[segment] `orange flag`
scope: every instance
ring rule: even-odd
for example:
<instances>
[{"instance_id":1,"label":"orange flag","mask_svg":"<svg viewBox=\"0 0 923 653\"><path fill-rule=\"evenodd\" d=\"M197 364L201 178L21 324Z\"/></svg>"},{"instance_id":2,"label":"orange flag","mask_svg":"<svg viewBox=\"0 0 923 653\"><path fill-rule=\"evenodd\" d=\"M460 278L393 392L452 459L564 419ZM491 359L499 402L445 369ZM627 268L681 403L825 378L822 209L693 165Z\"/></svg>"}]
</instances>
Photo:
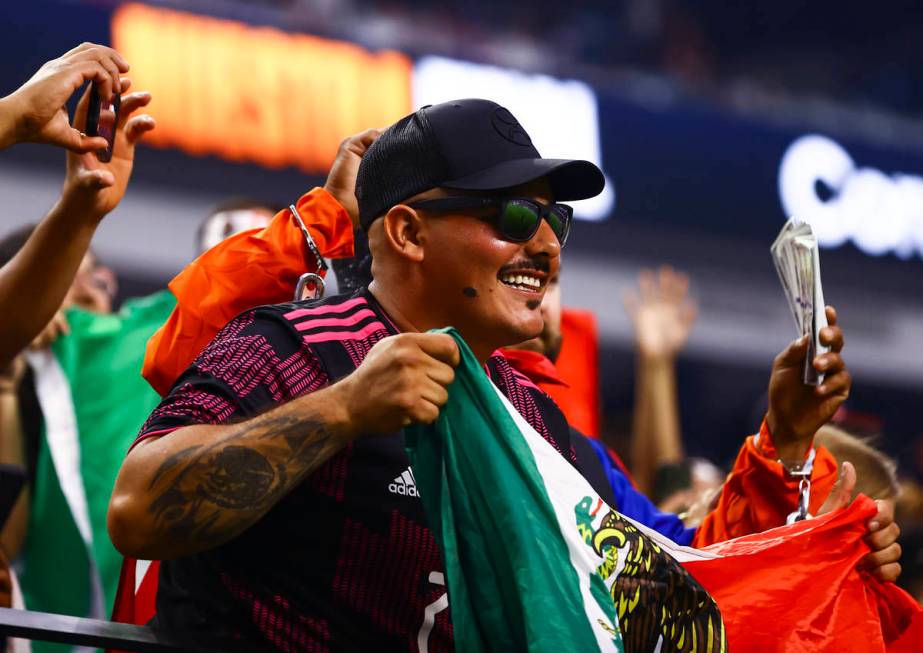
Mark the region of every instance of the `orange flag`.
<instances>
[{"instance_id":1,"label":"orange flag","mask_svg":"<svg viewBox=\"0 0 923 653\"><path fill-rule=\"evenodd\" d=\"M297 280L304 272L318 272L314 256L308 249L295 217L286 209L277 214L265 229L245 231L230 237L197 258L169 283L169 287L178 303L167 322L148 341L142 375L160 395L165 395L176 380L221 328L243 311L260 305L292 301ZM331 195L321 188L315 188L300 198L296 207L322 255L328 259L353 256L353 226L347 212Z\"/></svg>"},{"instance_id":2,"label":"orange flag","mask_svg":"<svg viewBox=\"0 0 923 653\"><path fill-rule=\"evenodd\" d=\"M686 569L703 585L719 606L727 634L729 651L755 653L812 653L823 651L842 653L902 653L917 650L923 639L923 609L905 592L892 583L881 583L856 567L869 550L863 539L867 533L866 522L876 514L877 507L871 499L860 495L848 508L819 517L707 547L704 551L718 555L715 559L683 562Z\"/></svg>"}]
</instances>

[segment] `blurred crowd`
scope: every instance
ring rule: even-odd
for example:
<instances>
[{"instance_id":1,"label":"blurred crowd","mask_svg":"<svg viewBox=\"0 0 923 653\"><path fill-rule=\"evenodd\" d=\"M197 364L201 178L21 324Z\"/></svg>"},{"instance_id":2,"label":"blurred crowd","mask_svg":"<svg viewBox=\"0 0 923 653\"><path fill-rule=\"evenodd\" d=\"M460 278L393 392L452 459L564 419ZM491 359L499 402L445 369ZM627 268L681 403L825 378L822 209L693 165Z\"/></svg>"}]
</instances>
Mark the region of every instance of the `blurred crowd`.
<instances>
[{"instance_id":1,"label":"blurred crowd","mask_svg":"<svg viewBox=\"0 0 923 653\"><path fill-rule=\"evenodd\" d=\"M46 216L22 216L24 225L0 239L0 477L0 483L23 488L11 505L0 538L0 560L8 568L0 577L0 605L54 607L33 567L52 562L27 553L39 535L50 538L52 513L34 506L47 504L54 478L70 501L61 441L51 437L57 415L47 414L57 387L46 354L58 355L63 369L78 326L86 333L107 329L132 351L124 352L138 372L152 356L137 344L155 336L179 350L193 318L205 323L205 297L240 298L237 313L264 304L293 301L297 286L317 296L336 237L303 237L316 227L300 199L291 212L232 197L201 219L197 261L173 282L158 316L172 316L165 333L162 319L135 323L125 307L116 312L117 276L92 252L91 241L101 221L120 203L128 186L137 144L156 124L144 111L151 95L130 87L128 63L111 48L85 43L43 66L26 84L0 101L0 146L30 141L66 148L66 176L59 200ZM640 272L634 287L606 301L622 301L634 329L634 402L629 444L617 452L601 440L598 368L585 362L598 354L593 317L568 309L556 275L549 279L541 310L545 326L540 336L508 349L509 364L549 394L605 463L617 502L645 504L637 512L686 543L719 505L732 462L688 456L686 450L696 434L683 431L677 392L677 363L696 323L695 280L666 265ZM594 3L510 3L456 2L432 9L429 3L356 1L356 8L417 19L425 12L460 44L458 55L478 58L471 50L501 37L509 54L510 32L530 59L621 60L665 69L697 81L733 74L733 65L716 58L715 7L677 2L627 2L603 24ZM894 461L878 448L877 432L848 411L848 399L813 436L814 447L829 451L850 499L860 493L887 503L901 529L900 548L879 560L883 579L897 581L923 603L923 441L917 461ZM87 552L101 576L100 618L109 618L118 572L101 548L92 506L109 503L118 466L103 474L109 484L82 482L83 501L89 506ZM378 133L369 132L345 141L325 189L349 213L349 234L359 221L354 192L357 164ZM355 252L333 264L339 291L363 292L375 272L362 231L355 231ZM160 398L148 388L152 396L114 428L99 417L99 429L117 431L107 445L123 456ZM84 91L71 124L65 102L89 81L103 102L98 121L109 124L111 139L85 133L91 90ZM269 259L294 262L273 288L261 285L256 269ZM104 382L87 390L98 398L122 405L120 382L102 368ZM769 401L786 393L779 379L795 350L789 349L774 362ZM266 234L288 228L297 253L284 260ZM919 109L923 93L908 87L890 98L896 108ZM184 370L193 358L171 362L177 372L157 392L167 396L178 377L197 384ZM201 349L236 313L196 333L194 343ZM842 339L837 327L829 337L837 357L827 360L834 377L840 372ZM562 15L540 42L533 40L550 11ZM118 548L141 559L144 549L124 534ZM97 427L86 423L77 405L79 439ZM868 82L900 87L908 82L895 70L894 79ZM55 593L94 593L82 584L72 590L58 586ZM83 444L82 457L96 458L93 449ZM117 111L107 101L119 95L122 101ZM110 513L110 533L122 532ZM848 396L848 377L836 391ZM192 281L202 277L201 287L192 294ZM135 308L150 297L126 302ZM23 581L22 593L13 578L19 574ZM779 8L767 18L779 22ZM108 149L112 159L98 155Z\"/></svg>"},{"instance_id":2,"label":"blurred crowd","mask_svg":"<svg viewBox=\"0 0 923 653\"><path fill-rule=\"evenodd\" d=\"M267 0L259 4L267 20L286 26L358 41L374 47L393 47L397 44L410 53L418 51L568 76L579 70L582 78L617 78L639 74L658 75L703 96L730 98L741 93L827 98L861 107L872 107L915 118L923 107L923 87L915 72L921 63L918 43L923 36L923 23L917 3L905 1L881 5L869 12L857 5L827 2L788 2L731 5L721 2L688 2L680 0L630 0L618 3L592 2L449 2L435 3L424 0L353 0L346 2L291 0ZM236 2L208 3L208 7L234 14ZM433 26L428 30L416 29L421 23Z\"/></svg>"}]
</instances>

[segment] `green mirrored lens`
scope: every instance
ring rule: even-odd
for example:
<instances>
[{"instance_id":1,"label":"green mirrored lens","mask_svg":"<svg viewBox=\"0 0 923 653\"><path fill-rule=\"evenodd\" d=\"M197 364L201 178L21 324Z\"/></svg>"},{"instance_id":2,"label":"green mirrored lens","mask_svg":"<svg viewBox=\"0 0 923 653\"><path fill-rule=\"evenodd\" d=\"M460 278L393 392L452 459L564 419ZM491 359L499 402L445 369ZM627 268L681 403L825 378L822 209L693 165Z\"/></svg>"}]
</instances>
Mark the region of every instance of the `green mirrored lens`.
<instances>
[{"instance_id":1,"label":"green mirrored lens","mask_svg":"<svg viewBox=\"0 0 923 653\"><path fill-rule=\"evenodd\" d=\"M551 210L546 217L549 224L560 241L563 238L565 222L556 210Z\"/></svg>"},{"instance_id":2,"label":"green mirrored lens","mask_svg":"<svg viewBox=\"0 0 923 653\"><path fill-rule=\"evenodd\" d=\"M517 240L528 240L534 235L538 222L541 218L535 208L519 202L511 201L506 204L502 213L500 223L501 232L508 237Z\"/></svg>"},{"instance_id":3,"label":"green mirrored lens","mask_svg":"<svg viewBox=\"0 0 923 653\"><path fill-rule=\"evenodd\" d=\"M567 239L567 235L570 225L570 214L567 209L561 206L554 206L548 213L547 220L562 246Z\"/></svg>"}]
</instances>

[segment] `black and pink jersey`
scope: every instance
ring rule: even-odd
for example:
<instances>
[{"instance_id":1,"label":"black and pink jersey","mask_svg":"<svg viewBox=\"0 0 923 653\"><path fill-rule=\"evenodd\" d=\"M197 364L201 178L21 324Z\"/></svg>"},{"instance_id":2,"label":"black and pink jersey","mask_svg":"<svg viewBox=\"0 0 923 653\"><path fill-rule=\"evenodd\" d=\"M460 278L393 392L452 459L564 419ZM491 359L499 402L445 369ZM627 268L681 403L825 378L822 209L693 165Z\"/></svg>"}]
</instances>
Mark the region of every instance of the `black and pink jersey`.
<instances>
[{"instance_id":1,"label":"black and pink jersey","mask_svg":"<svg viewBox=\"0 0 923 653\"><path fill-rule=\"evenodd\" d=\"M360 437L327 462L237 539L210 551L162 562L157 600L157 625L207 639L243 639L248 650L441 652L454 650L441 557L425 517L405 450L402 431L386 436ZM316 302L266 306L247 311L228 324L202 352L143 426L137 439L155 436L168 437L172 430L192 424L213 424L242 419L323 387L354 371L376 342L398 331L367 289L350 296L339 296ZM497 354L485 366L493 381L534 428L572 462L576 460L565 418L547 396Z\"/></svg>"}]
</instances>

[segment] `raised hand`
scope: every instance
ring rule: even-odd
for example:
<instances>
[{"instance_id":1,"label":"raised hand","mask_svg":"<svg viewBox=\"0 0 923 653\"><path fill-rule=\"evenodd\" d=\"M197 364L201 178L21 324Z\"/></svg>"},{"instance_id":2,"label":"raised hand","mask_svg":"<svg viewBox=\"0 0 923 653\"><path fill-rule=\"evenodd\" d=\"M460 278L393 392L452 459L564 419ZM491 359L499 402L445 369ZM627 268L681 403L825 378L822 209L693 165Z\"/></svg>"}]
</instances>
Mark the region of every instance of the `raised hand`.
<instances>
[{"instance_id":1,"label":"raised hand","mask_svg":"<svg viewBox=\"0 0 923 653\"><path fill-rule=\"evenodd\" d=\"M663 265L656 274L649 270L641 270L638 289L625 292L623 302L633 324L638 352L644 359L673 359L685 345L697 314L696 303L688 296L689 280L687 275Z\"/></svg>"},{"instance_id":2,"label":"raised hand","mask_svg":"<svg viewBox=\"0 0 923 653\"><path fill-rule=\"evenodd\" d=\"M111 161L106 163L99 161L94 153L89 152L84 154L68 153L67 172L61 201L69 209L91 220L99 220L116 207L123 197L132 172L135 146L144 134L155 127L154 119L147 114L132 115L139 109L150 103L151 95L146 92L135 92L123 96L117 123L114 132L113 155ZM87 89L77 106L74 122L81 129L85 126L89 93ZM131 84L130 79L124 78L119 81L123 91L127 91ZM100 115L100 122L113 119L112 111Z\"/></svg>"},{"instance_id":3,"label":"raised hand","mask_svg":"<svg viewBox=\"0 0 923 653\"><path fill-rule=\"evenodd\" d=\"M803 369L808 347L808 335L796 340L775 358L769 384L769 408L766 419L777 451L783 460L801 460L811 445L814 434L823 424L827 423L849 395L851 378L840 353L844 345L843 332L836 323L836 311L832 306L826 306L828 326L820 331L820 344L830 347L830 351L816 357L812 363L817 370L826 373L824 382L817 386L806 385L803 381Z\"/></svg>"},{"instance_id":4,"label":"raised hand","mask_svg":"<svg viewBox=\"0 0 923 653\"><path fill-rule=\"evenodd\" d=\"M84 43L59 57L44 64L24 85L2 100L2 116L5 129L0 130L0 146L5 147L17 142L32 141L60 146L76 152L90 152L106 147L105 139L100 137L88 137L79 129L72 127L69 121L66 104L71 95L88 80L99 84L101 98L108 101L112 95L124 91L119 75L128 72L130 66L119 53L111 48L91 43Z\"/></svg>"},{"instance_id":5,"label":"raised hand","mask_svg":"<svg viewBox=\"0 0 923 653\"><path fill-rule=\"evenodd\" d=\"M349 137L341 142L337 155L326 180L324 187L347 211L354 226L359 227L359 213L358 204L355 194L356 179L360 162L365 153L371 145L380 135L380 131L376 129L370 129Z\"/></svg>"},{"instance_id":6,"label":"raised hand","mask_svg":"<svg viewBox=\"0 0 923 653\"><path fill-rule=\"evenodd\" d=\"M454 368L459 364L459 350L453 338L447 334L429 333L407 333L388 337L376 343L362 363L353 373L338 384L345 393L342 399L349 413L354 435L369 433L387 434L414 423L431 423L437 419L441 408L448 399L447 387L454 381Z\"/></svg>"}]
</instances>

